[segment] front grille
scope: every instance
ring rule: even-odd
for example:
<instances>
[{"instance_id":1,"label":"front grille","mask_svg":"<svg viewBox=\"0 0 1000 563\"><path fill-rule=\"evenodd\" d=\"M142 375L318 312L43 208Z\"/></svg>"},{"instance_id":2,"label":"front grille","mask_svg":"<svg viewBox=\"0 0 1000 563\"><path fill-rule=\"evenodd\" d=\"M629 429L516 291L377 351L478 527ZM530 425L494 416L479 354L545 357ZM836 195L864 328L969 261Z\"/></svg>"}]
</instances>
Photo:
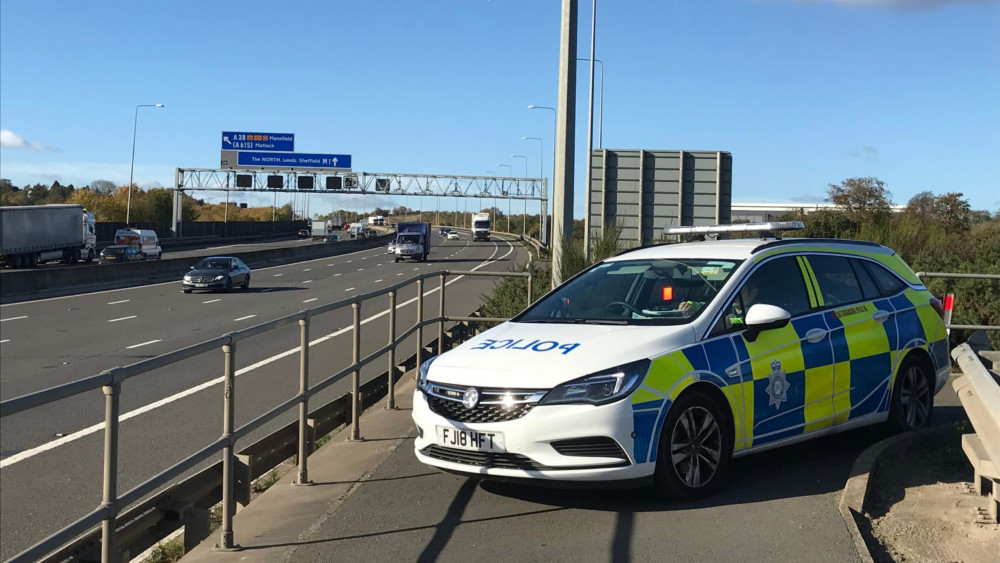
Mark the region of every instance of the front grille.
<instances>
[{"instance_id":1,"label":"front grille","mask_svg":"<svg viewBox=\"0 0 1000 563\"><path fill-rule=\"evenodd\" d=\"M582 438L554 441L552 445L555 450L562 455L568 456L591 457L600 457L613 458L627 460L627 456L620 446L614 439L607 437L588 437Z\"/></svg>"},{"instance_id":2,"label":"front grille","mask_svg":"<svg viewBox=\"0 0 1000 563\"><path fill-rule=\"evenodd\" d=\"M479 404L472 409L468 409L460 402L429 395L428 400L431 411L450 420L461 422L483 423L504 422L521 418L531 410L534 404L530 403L515 404L508 406L496 404Z\"/></svg>"},{"instance_id":3,"label":"front grille","mask_svg":"<svg viewBox=\"0 0 1000 563\"><path fill-rule=\"evenodd\" d=\"M540 400L546 394L547 390L524 390L476 388L480 401L471 409L465 407L462 401L467 387L428 382L425 390L430 409L435 413L451 420L460 422L483 423L503 422L517 419L526 415Z\"/></svg>"},{"instance_id":4,"label":"front grille","mask_svg":"<svg viewBox=\"0 0 1000 563\"><path fill-rule=\"evenodd\" d=\"M496 468L529 470L533 469L537 470L546 469L546 466L537 463L525 456L518 454L459 450L435 445L431 445L420 451L425 456L449 462L488 468Z\"/></svg>"}]
</instances>

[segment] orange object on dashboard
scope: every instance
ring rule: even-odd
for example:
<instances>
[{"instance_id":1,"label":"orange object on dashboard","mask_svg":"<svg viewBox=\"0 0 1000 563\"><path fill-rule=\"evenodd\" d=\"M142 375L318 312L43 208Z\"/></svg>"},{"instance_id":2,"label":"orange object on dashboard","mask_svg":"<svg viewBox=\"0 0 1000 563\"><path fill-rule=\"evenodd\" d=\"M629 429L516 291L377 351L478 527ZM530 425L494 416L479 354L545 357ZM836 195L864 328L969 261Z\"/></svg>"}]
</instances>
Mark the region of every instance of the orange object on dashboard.
<instances>
[{"instance_id":1,"label":"orange object on dashboard","mask_svg":"<svg viewBox=\"0 0 1000 563\"><path fill-rule=\"evenodd\" d=\"M669 301L673 299L673 288L668 286L662 288L662 297L663 301Z\"/></svg>"}]
</instances>

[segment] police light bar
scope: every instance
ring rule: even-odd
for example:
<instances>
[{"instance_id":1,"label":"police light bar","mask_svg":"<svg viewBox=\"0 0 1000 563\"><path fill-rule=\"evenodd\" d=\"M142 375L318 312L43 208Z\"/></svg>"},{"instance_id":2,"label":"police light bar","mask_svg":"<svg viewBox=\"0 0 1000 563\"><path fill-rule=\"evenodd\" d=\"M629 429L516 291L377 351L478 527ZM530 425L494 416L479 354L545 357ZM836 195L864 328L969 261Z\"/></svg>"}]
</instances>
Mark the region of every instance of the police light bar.
<instances>
[{"instance_id":1,"label":"police light bar","mask_svg":"<svg viewBox=\"0 0 1000 563\"><path fill-rule=\"evenodd\" d=\"M692 235L722 233L751 232L772 232L777 231L800 230L804 229L804 224L800 221L781 221L777 222L771 222L736 224L705 226L664 227L664 234L669 235Z\"/></svg>"}]
</instances>

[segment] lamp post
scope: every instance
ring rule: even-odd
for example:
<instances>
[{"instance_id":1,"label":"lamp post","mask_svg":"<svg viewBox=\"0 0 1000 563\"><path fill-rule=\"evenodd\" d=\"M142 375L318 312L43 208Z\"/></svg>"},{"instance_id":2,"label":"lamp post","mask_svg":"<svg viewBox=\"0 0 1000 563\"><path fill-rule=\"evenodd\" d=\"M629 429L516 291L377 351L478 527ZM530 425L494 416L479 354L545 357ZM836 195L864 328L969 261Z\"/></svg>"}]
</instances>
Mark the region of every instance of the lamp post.
<instances>
[{"instance_id":1,"label":"lamp post","mask_svg":"<svg viewBox=\"0 0 1000 563\"><path fill-rule=\"evenodd\" d=\"M507 227L507 232L510 233L510 217L511 207L510 209L511 201L509 195L509 193L505 192L501 183L501 192L506 193L508 201ZM498 167L508 167L508 177L512 177L512 166L507 164L497 164Z\"/></svg>"},{"instance_id":2,"label":"lamp post","mask_svg":"<svg viewBox=\"0 0 1000 563\"><path fill-rule=\"evenodd\" d=\"M535 137L522 136L521 140L534 140L539 142L539 177L544 179L544 172L543 168L544 158L543 156L544 152L544 143L541 138ZM544 242L546 239L546 233L544 217L545 210L541 208L541 202L540 200L539 235L540 239Z\"/></svg>"},{"instance_id":3,"label":"lamp post","mask_svg":"<svg viewBox=\"0 0 1000 563\"><path fill-rule=\"evenodd\" d=\"M524 159L524 170L525 168L524 177L527 178L528 176L528 160L526 156L522 155L512 154L510 158L520 158ZM526 228L527 199L524 199L524 212L522 226L522 240L525 234ZM525 195L520 193L520 188L519 190L519 195Z\"/></svg>"},{"instance_id":4,"label":"lamp post","mask_svg":"<svg viewBox=\"0 0 1000 563\"><path fill-rule=\"evenodd\" d=\"M135 111L132 148L132 153L130 167L130 176L128 188L126 224L130 223L130 204L133 180L135 147L137 127L137 119L139 107L152 107L161 108L165 106L162 104L142 104L136 106Z\"/></svg>"},{"instance_id":5,"label":"lamp post","mask_svg":"<svg viewBox=\"0 0 1000 563\"><path fill-rule=\"evenodd\" d=\"M600 100L599 105L598 134L598 147L599 149L603 148L603 102L604 80L604 68L603 61L595 58L594 62L600 65L600 75L599 96ZM588 61L591 59L583 58L578 58L577 61Z\"/></svg>"},{"instance_id":6,"label":"lamp post","mask_svg":"<svg viewBox=\"0 0 1000 563\"><path fill-rule=\"evenodd\" d=\"M545 106L529 105L527 109L545 109L553 111L553 117L554 121L552 149L553 155L553 163L551 171L553 190L554 190L556 166L556 144L558 125L558 115L556 109L553 107ZM547 201L544 201L545 205L543 206L541 226L543 227L541 234L543 242L548 242L546 231L544 228L546 224L546 218L548 214L548 208Z\"/></svg>"},{"instance_id":7,"label":"lamp post","mask_svg":"<svg viewBox=\"0 0 1000 563\"><path fill-rule=\"evenodd\" d=\"M592 140L593 134L594 78L594 72L596 40L596 18L597 0L593 0L592 7L591 51L589 61L589 99L588 122L587 145L585 195L584 232L584 258L590 260L590 211L592 176L592 168L593 146Z\"/></svg>"}]
</instances>

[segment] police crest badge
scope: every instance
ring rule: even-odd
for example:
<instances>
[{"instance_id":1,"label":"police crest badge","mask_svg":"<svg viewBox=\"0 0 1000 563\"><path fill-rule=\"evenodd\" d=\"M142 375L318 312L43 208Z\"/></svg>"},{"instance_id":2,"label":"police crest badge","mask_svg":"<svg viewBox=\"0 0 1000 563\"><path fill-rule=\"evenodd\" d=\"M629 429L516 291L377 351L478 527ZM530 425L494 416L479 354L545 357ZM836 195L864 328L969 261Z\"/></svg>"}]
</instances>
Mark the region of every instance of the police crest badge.
<instances>
[{"instance_id":1,"label":"police crest badge","mask_svg":"<svg viewBox=\"0 0 1000 563\"><path fill-rule=\"evenodd\" d=\"M771 372L769 375L769 382L766 391L769 396L769 406L773 405L780 410L782 402L787 401L786 393L790 385L786 378L786 373L782 369L780 361L774 360L771 364Z\"/></svg>"}]
</instances>

